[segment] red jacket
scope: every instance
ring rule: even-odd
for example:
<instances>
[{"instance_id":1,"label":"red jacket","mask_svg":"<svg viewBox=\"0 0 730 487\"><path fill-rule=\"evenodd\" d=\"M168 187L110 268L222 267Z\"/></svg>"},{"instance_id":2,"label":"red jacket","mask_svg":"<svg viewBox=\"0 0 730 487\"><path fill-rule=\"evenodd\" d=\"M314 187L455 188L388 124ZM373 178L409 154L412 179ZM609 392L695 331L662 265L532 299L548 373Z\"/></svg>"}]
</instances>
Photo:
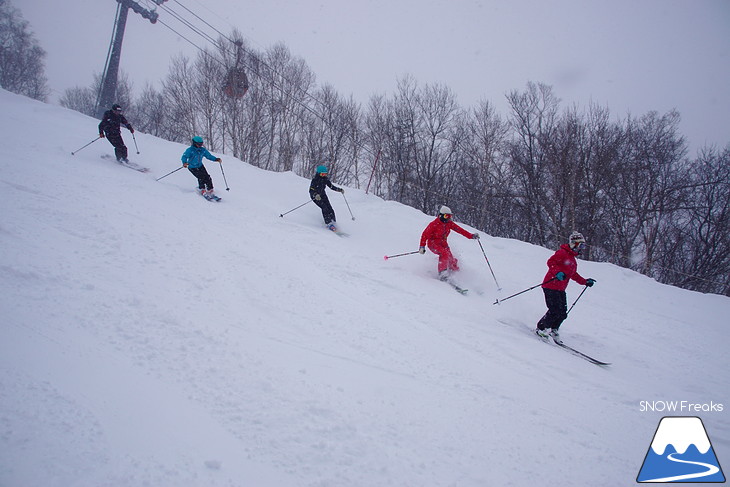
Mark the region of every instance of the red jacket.
<instances>
[{"instance_id":1,"label":"red jacket","mask_svg":"<svg viewBox=\"0 0 730 487\"><path fill-rule=\"evenodd\" d=\"M437 246L447 246L447 238L451 230L453 230L468 238L472 238L472 234L459 226L452 221L442 222L438 216L434 221L433 221L424 229L420 241L420 247L425 247L427 242L432 242Z\"/></svg>"},{"instance_id":2,"label":"red jacket","mask_svg":"<svg viewBox=\"0 0 730 487\"><path fill-rule=\"evenodd\" d=\"M586 285L586 279L577 273L577 262L575 256L579 254L572 250L568 244L562 244L560 248L547 260L548 270L543 282L549 281L555 277L558 272L564 272L566 277L562 282L556 279L548 283L542 285L543 288L564 291L567 287L570 278L582 285Z\"/></svg>"}]
</instances>

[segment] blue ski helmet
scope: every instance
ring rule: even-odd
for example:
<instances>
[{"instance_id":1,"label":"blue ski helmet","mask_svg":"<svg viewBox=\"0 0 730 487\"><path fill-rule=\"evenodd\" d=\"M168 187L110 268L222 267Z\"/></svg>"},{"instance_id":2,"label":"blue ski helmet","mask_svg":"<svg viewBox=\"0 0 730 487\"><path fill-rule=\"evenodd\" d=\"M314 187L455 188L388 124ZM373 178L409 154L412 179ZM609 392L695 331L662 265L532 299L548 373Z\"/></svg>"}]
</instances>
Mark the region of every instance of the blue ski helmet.
<instances>
[{"instance_id":1,"label":"blue ski helmet","mask_svg":"<svg viewBox=\"0 0 730 487\"><path fill-rule=\"evenodd\" d=\"M318 174L323 173L328 173L328 168L324 165L319 165L318 167L317 165L316 171Z\"/></svg>"},{"instance_id":2,"label":"blue ski helmet","mask_svg":"<svg viewBox=\"0 0 730 487\"><path fill-rule=\"evenodd\" d=\"M191 140L193 145L197 146L199 147L203 145L204 141L202 137L198 136L194 136Z\"/></svg>"}]
</instances>

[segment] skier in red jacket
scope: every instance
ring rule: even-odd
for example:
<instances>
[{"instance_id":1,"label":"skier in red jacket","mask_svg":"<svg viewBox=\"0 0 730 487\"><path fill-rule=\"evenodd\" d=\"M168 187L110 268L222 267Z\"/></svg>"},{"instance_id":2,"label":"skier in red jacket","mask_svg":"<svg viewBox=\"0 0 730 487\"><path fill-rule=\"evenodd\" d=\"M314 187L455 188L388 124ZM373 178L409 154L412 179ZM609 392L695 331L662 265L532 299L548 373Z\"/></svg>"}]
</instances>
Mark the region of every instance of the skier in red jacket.
<instances>
[{"instance_id":1,"label":"skier in red jacket","mask_svg":"<svg viewBox=\"0 0 730 487\"><path fill-rule=\"evenodd\" d=\"M548 311L537 323L536 333L543 338L552 336L555 341L560 341L558 330L561 324L567 317L567 300L565 291L570 278L581 285L591 287L595 282L594 278L584 279L577 271L577 263L576 258L586 246L586 241L581 233L574 231L569 238L569 243L563 244L547 261L548 269L542 286Z\"/></svg>"},{"instance_id":2,"label":"skier in red jacket","mask_svg":"<svg viewBox=\"0 0 730 487\"><path fill-rule=\"evenodd\" d=\"M458 261L451 252L447 242L447 238L451 230L453 230L468 238L475 239L480 238L477 233L472 234L456 224L452 221L453 215L451 209L445 206L441 206L437 218L426 227L421 236L419 248L419 253L424 254L426 246L434 253L439 256L438 267L439 279L444 280L448 279L449 271L459 271Z\"/></svg>"}]
</instances>

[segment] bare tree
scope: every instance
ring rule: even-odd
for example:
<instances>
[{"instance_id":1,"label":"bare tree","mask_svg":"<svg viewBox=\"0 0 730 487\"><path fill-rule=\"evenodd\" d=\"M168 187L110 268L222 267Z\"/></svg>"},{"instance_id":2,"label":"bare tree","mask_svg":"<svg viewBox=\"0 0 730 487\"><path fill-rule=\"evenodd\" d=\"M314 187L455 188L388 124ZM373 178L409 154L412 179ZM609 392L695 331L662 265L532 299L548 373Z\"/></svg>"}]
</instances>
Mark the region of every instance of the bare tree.
<instances>
[{"instance_id":1,"label":"bare tree","mask_svg":"<svg viewBox=\"0 0 730 487\"><path fill-rule=\"evenodd\" d=\"M685 180L684 205L668 223L659 239L656 259L660 279L664 282L703 292L711 292L730 295L730 144L723 152L712 148L704 148L689 167L689 177Z\"/></svg>"},{"instance_id":2,"label":"bare tree","mask_svg":"<svg viewBox=\"0 0 730 487\"><path fill-rule=\"evenodd\" d=\"M264 130L268 145L257 165L265 169L280 171L288 171L293 169L301 151L301 137L305 114L311 101L311 91L314 87L315 81L314 75L303 60L292 56L288 48L278 43L266 52L258 74L264 79L260 86L263 97L259 100L265 103L266 114L264 118L266 125L259 128Z\"/></svg>"},{"instance_id":3,"label":"bare tree","mask_svg":"<svg viewBox=\"0 0 730 487\"><path fill-rule=\"evenodd\" d=\"M368 183L375 194L385 197L389 197L390 180L383 168L385 159L389 158L389 146L388 127L391 122L391 112L389 104L384 95L374 95L370 99L363 118L363 140L375 155L369 162L368 166L369 178Z\"/></svg>"},{"instance_id":4,"label":"bare tree","mask_svg":"<svg viewBox=\"0 0 730 487\"><path fill-rule=\"evenodd\" d=\"M169 140L187 143L193 135L197 135L200 128L197 123L194 99L195 99L193 81L194 71L189 61L184 55L173 58L166 78L163 82L163 89L164 103L167 108L165 131Z\"/></svg>"},{"instance_id":5,"label":"bare tree","mask_svg":"<svg viewBox=\"0 0 730 487\"><path fill-rule=\"evenodd\" d=\"M467 134L461 145L462 172L456 198L461 202L469 202L469 204L460 204L460 217L475 227L492 233L507 235L512 209L511 195L507 175L506 159L504 158L506 138L508 131L508 126L496 112L494 106L487 101L481 101L477 107L471 110L468 118L464 121Z\"/></svg>"},{"instance_id":6,"label":"bare tree","mask_svg":"<svg viewBox=\"0 0 730 487\"><path fill-rule=\"evenodd\" d=\"M11 5L8 0L0 0L0 86L9 91L45 102L50 92L45 75L44 59L47 54L40 46L29 28L28 22L23 19L19 10Z\"/></svg>"},{"instance_id":7,"label":"bare tree","mask_svg":"<svg viewBox=\"0 0 730 487\"><path fill-rule=\"evenodd\" d=\"M305 115L306 122L303 128L304 152L304 165L299 172L309 175L313 166L324 163L328 165L333 178L345 184L356 182L356 178L353 155L357 153L354 136L359 130L358 124L359 118L359 106L351 99L347 101L342 100L332 86L326 85L312 95L318 101Z\"/></svg>"},{"instance_id":8,"label":"bare tree","mask_svg":"<svg viewBox=\"0 0 730 487\"><path fill-rule=\"evenodd\" d=\"M610 238L611 232L606 216L608 203L606 195L606 189L614 175L616 167L621 164L618 156L624 133L619 123L610 121L609 109L590 104L587 111L581 118L580 125L576 131L576 147L575 161L578 181L578 185L575 189L568 213L568 220L563 227L563 231L578 229L588 234L592 244L589 248L589 255L593 258L607 260L610 254L604 250L610 247Z\"/></svg>"},{"instance_id":9,"label":"bare tree","mask_svg":"<svg viewBox=\"0 0 730 487\"><path fill-rule=\"evenodd\" d=\"M92 117L95 116L96 108L96 95L93 90L87 87L79 87L67 88L59 100L59 104L64 107L74 110Z\"/></svg>"},{"instance_id":10,"label":"bare tree","mask_svg":"<svg viewBox=\"0 0 730 487\"><path fill-rule=\"evenodd\" d=\"M458 178L457 165L459 161L459 148L465 135L461 110L452 91L444 85L425 85L418 93L415 99L417 110L415 114L416 123L413 127L414 167L421 208L430 213L438 204L449 202L454 194Z\"/></svg>"},{"instance_id":11,"label":"bare tree","mask_svg":"<svg viewBox=\"0 0 730 487\"><path fill-rule=\"evenodd\" d=\"M524 92L513 91L507 97L512 110L511 117L512 139L509 145L509 154L515 186L516 197L514 201L521 213L520 223L523 239L540 245L553 244L556 236L546 227L545 208L548 203L545 199L547 190L546 181L549 147L553 140L557 124L559 99L554 95L551 86L529 82Z\"/></svg>"},{"instance_id":12,"label":"bare tree","mask_svg":"<svg viewBox=\"0 0 730 487\"><path fill-rule=\"evenodd\" d=\"M135 104L136 122L137 128L142 131L158 137L165 137L167 134L165 130L166 113L167 113L164 95L149 84L147 84L139 98Z\"/></svg>"},{"instance_id":13,"label":"bare tree","mask_svg":"<svg viewBox=\"0 0 730 487\"><path fill-rule=\"evenodd\" d=\"M199 54L193 66L190 80L191 84L190 92L193 115L196 120L195 125L198 129L195 135L200 135L205 138L207 146L210 150L218 150L223 148L223 139L224 131L222 127L222 113L224 96L222 80L225 76L225 71L220 59L214 54L205 51Z\"/></svg>"},{"instance_id":14,"label":"bare tree","mask_svg":"<svg viewBox=\"0 0 730 487\"><path fill-rule=\"evenodd\" d=\"M367 118L368 139L375 142L378 148L372 152L380 154L379 163L381 168L378 185L386 191L386 196L431 213L437 205L450 199L455 193L461 144L466 135L463 122L464 114L456 102L454 94L446 87L441 85L419 86L412 77L406 76L398 81L398 91L392 101L376 98L371 99L370 107L378 112Z\"/></svg>"},{"instance_id":15,"label":"bare tree","mask_svg":"<svg viewBox=\"0 0 730 487\"><path fill-rule=\"evenodd\" d=\"M374 174L374 182L373 189L376 194L382 197L406 203L411 202L408 198L410 186L412 153L411 122L407 111L394 100L389 100L383 95L370 97L369 110L365 117L366 137L373 150L379 155L377 168L373 167L372 170L378 169Z\"/></svg>"},{"instance_id":16,"label":"bare tree","mask_svg":"<svg viewBox=\"0 0 730 487\"><path fill-rule=\"evenodd\" d=\"M626 142L620 157L621 163L615 166L616 177L608 191L611 201L608 218L612 220L613 238L621 252L622 265L631 266L645 274L654 276L654 260L661 232L668 220L681 205L683 181L686 177L687 162L684 158L686 147L684 140L678 133L679 113L673 110L661 116L656 112L650 112L638 119L628 119L626 130Z\"/></svg>"}]
</instances>

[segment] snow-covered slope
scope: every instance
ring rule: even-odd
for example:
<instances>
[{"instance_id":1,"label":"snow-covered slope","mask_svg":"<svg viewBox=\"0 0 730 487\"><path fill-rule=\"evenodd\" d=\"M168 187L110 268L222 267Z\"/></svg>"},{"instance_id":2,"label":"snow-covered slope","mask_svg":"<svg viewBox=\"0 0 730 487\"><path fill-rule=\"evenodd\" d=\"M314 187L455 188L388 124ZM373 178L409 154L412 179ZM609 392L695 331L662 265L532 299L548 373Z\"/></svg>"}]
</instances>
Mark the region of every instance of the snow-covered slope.
<instances>
[{"instance_id":1,"label":"snow-covered slope","mask_svg":"<svg viewBox=\"0 0 730 487\"><path fill-rule=\"evenodd\" d=\"M481 240L503 291L498 292L477 242L453 234L449 240L464 269L458 278L471 292L465 298L435 279L436 258L431 253L384 260L382 256L416 250L421 231L433 216L349 188L345 194L356 219L352 219L340 194L331 194L340 225L351 237L342 239L323 228L319 211L311 203L281 218L279 214L307 201L308 181L290 173L268 173L222 154L229 192L215 163L206 163L223 201L210 204L194 193L195 179L187 170L154 180L178 167L184 146L136 133L139 155L128 132L123 133L133 159L152 169L145 175L100 157L113 151L103 139L72 156L71 152L96 137L97 120L0 91L2 143L0 147L0 313L0 485L29 487L154 486L608 486L633 484L662 413L642 411L641 401L684 400L698 404L728 402L728 298L679 290L609 264L579 262L579 272L598 281L583 296L562 328L565 342L614 364L603 369L536 339L530 332L545 309L539 288L495 306L493 301L541 282L551 250L483 234ZM730 423L726 411L674 413L702 416L721 464L730 452ZM569 304L582 287L570 284Z\"/></svg>"}]
</instances>

